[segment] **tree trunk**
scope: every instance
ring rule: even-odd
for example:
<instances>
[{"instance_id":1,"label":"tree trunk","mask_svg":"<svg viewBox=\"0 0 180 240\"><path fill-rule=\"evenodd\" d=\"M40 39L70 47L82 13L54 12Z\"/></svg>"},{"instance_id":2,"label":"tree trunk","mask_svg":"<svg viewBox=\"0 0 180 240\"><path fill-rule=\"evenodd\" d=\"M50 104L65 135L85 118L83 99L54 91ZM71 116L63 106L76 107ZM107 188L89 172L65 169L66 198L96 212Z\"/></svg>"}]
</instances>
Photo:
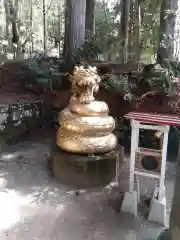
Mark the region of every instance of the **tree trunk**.
<instances>
[{"instance_id":1,"label":"tree trunk","mask_svg":"<svg viewBox=\"0 0 180 240\"><path fill-rule=\"evenodd\" d=\"M67 19L66 26L65 35L66 33L65 40L65 57L67 61L71 60L71 58L75 50L81 46L84 40L85 34L85 28L86 8L86 1L84 0L67 0L66 2L67 6L66 19Z\"/></svg>"},{"instance_id":2,"label":"tree trunk","mask_svg":"<svg viewBox=\"0 0 180 240\"><path fill-rule=\"evenodd\" d=\"M46 36L46 13L45 0L43 0L43 7L42 5L43 9L43 46L45 52L46 50L46 39L47 41Z\"/></svg>"},{"instance_id":3,"label":"tree trunk","mask_svg":"<svg viewBox=\"0 0 180 240\"><path fill-rule=\"evenodd\" d=\"M59 58L61 55L61 38L62 24L62 15L61 11L62 7L61 5L58 5L58 46Z\"/></svg>"},{"instance_id":4,"label":"tree trunk","mask_svg":"<svg viewBox=\"0 0 180 240\"><path fill-rule=\"evenodd\" d=\"M128 34L129 18L130 0L122 0L121 5L121 18L119 36L121 40L121 48L120 50L121 62L124 63L127 61L128 53Z\"/></svg>"},{"instance_id":5,"label":"tree trunk","mask_svg":"<svg viewBox=\"0 0 180 240\"><path fill-rule=\"evenodd\" d=\"M159 43L157 57L157 62L161 64L163 64L163 62L167 57L168 59L168 52L165 45L163 44L164 40L164 35L167 35L167 22L166 15L168 0L162 0L161 4L160 21L160 28Z\"/></svg>"},{"instance_id":6,"label":"tree trunk","mask_svg":"<svg viewBox=\"0 0 180 240\"><path fill-rule=\"evenodd\" d=\"M135 62L138 62L140 59L140 10L139 1L137 0L131 0L130 15L129 39L129 60L131 60Z\"/></svg>"},{"instance_id":7,"label":"tree trunk","mask_svg":"<svg viewBox=\"0 0 180 240\"><path fill-rule=\"evenodd\" d=\"M175 53L174 49L175 50L176 45L177 41L176 37L177 37L175 33L176 29L176 24L179 25L179 21L177 15L178 9L179 11L178 6L178 0L171 0L171 4L170 6L174 13L172 17L170 18L168 26L168 31L170 32L171 30L172 41L171 39L172 45L171 52L172 58L175 58L176 53ZM178 57L179 59L179 56Z\"/></svg>"},{"instance_id":8,"label":"tree trunk","mask_svg":"<svg viewBox=\"0 0 180 240\"><path fill-rule=\"evenodd\" d=\"M134 22L133 18L134 12L134 4L133 0L130 0L130 11L129 26L129 30L128 45L128 61L132 61L133 59L133 44L134 38L133 34L134 30Z\"/></svg>"},{"instance_id":9,"label":"tree trunk","mask_svg":"<svg viewBox=\"0 0 180 240\"><path fill-rule=\"evenodd\" d=\"M141 55L140 48L140 23L141 25L140 18L140 11L139 0L135 0L135 11L134 15L135 19L135 26L134 33L135 37L134 48L134 53L135 51L134 58L135 62L139 62L140 60L140 53Z\"/></svg>"},{"instance_id":10,"label":"tree trunk","mask_svg":"<svg viewBox=\"0 0 180 240\"><path fill-rule=\"evenodd\" d=\"M169 58L172 59L173 55L174 36L175 20L176 17L175 12L177 10L178 6L178 1L176 0L162 0L161 4L160 21L160 27L159 44L157 56L157 62L161 64L163 64L165 60ZM170 12L170 14L167 13ZM171 13L174 12L174 14Z\"/></svg>"},{"instance_id":11,"label":"tree trunk","mask_svg":"<svg viewBox=\"0 0 180 240\"><path fill-rule=\"evenodd\" d=\"M31 33L30 42L31 40L31 45L30 54L32 54L34 50L34 44L33 40L34 42L33 37L33 4L32 0L29 1L30 9L30 16L31 30L30 35Z\"/></svg>"},{"instance_id":12,"label":"tree trunk","mask_svg":"<svg viewBox=\"0 0 180 240\"><path fill-rule=\"evenodd\" d=\"M70 10L69 12L70 6L70 0L66 0L65 11L65 27L64 40L63 55L65 57L66 57L68 49L68 43L69 31L70 15Z\"/></svg>"},{"instance_id":13,"label":"tree trunk","mask_svg":"<svg viewBox=\"0 0 180 240\"><path fill-rule=\"evenodd\" d=\"M95 28L94 30L95 23L94 25L95 21L94 23L95 17L93 16L95 16L94 12L95 6L95 0L86 0L86 18L85 23L86 37L87 39L93 35Z\"/></svg>"}]
</instances>

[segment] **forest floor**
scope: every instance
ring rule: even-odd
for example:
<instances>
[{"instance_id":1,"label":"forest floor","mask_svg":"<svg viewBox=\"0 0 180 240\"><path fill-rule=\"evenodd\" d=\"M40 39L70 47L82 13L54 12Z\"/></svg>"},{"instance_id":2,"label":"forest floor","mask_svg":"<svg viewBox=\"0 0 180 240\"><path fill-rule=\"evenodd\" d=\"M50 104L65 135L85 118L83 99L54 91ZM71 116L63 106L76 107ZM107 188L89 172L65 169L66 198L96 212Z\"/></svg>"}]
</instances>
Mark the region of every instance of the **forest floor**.
<instances>
[{"instance_id":1,"label":"forest floor","mask_svg":"<svg viewBox=\"0 0 180 240\"><path fill-rule=\"evenodd\" d=\"M119 187L113 187L97 188L85 191L80 191L79 195L76 194L76 189L72 189L66 186L62 185L50 176L47 166L47 158L50 152L51 138L40 133L38 137L32 137L23 141L13 144L7 148L7 152L0 157L0 240L102 240L153 240L157 239L158 234L162 231L163 227L156 224L150 223L144 217L145 213L143 203L140 209L139 217L136 220L131 216L125 213L120 212L120 205L121 193L127 186L127 170L126 163L122 169ZM169 162L167 166L167 171L166 184L168 204L167 209L169 215L171 202L173 193L173 183L175 175L175 164ZM154 186L154 181L140 181L142 195L147 197Z\"/></svg>"}]
</instances>

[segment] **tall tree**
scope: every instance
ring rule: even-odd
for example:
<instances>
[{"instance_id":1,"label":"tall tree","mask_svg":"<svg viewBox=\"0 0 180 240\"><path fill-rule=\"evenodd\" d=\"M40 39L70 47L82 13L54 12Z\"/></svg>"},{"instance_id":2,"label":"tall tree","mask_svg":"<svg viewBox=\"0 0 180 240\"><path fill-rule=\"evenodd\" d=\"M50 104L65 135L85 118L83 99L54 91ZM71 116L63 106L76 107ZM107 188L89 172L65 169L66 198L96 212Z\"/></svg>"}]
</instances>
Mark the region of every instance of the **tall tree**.
<instances>
[{"instance_id":1,"label":"tall tree","mask_svg":"<svg viewBox=\"0 0 180 240\"><path fill-rule=\"evenodd\" d=\"M43 39L44 51L46 51L46 43L47 39L46 34L46 7L45 3L46 5L45 0L43 0L42 5L43 9L42 7L43 13Z\"/></svg>"},{"instance_id":2,"label":"tall tree","mask_svg":"<svg viewBox=\"0 0 180 240\"><path fill-rule=\"evenodd\" d=\"M129 38L129 60L132 60L136 62L139 61L140 57L140 9L139 0L131 0L130 11L129 35L130 35Z\"/></svg>"},{"instance_id":3,"label":"tall tree","mask_svg":"<svg viewBox=\"0 0 180 240\"><path fill-rule=\"evenodd\" d=\"M134 9L135 13L134 15L135 21L134 19L135 23L135 29L134 34L135 38L134 47L134 51L135 61L138 62L139 62L140 58L140 53L141 55L140 48L140 28L141 24L140 17L140 9L139 0L135 0L135 11Z\"/></svg>"},{"instance_id":4,"label":"tall tree","mask_svg":"<svg viewBox=\"0 0 180 240\"><path fill-rule=\"evenodd\" d=\"M75 50L80 47L84 40L85 36L85 28L86 8L86 1L84 0L66 0L66 11L65 36L65 56L66 60L70 60L72 55L74 51Z\"/></svg>"},{"instance_id":5,"label":"tall tree","mask_svg":"<svg viewBox=\"0 0 180 240\"><path fill-rule=\"evenodd\" d=\"M133 0L131 0L130 3L130 10L129 25L129 30L128 45L128 61L131 61L133 57L133 44L134 38L133 34L134 30L134 20L133 22L134 17L133 19L134 13L134 4Z\"/></svg>"},{"instance_id":6,"label":"tall tree","mask_svg":"<svg viewBox=\"0 0 180 240\"><path fill-rule=\"evenodd\" d=\"M119 33L121 41L121 52L120 54L121 58L121 62L123 63L127 61L128 47L128 36L129 18L130 0L122 0L121 3L121 14L120 29Z\"/></svg>"},{"instance_id":7,"label":"tall tree","mask_svg":"<svg viewBox=\"0 0 180 240\"><path fill-rule=\"evenodd\" d=\"M157 59L158 63L163 64L164 60L168 58L172 58L173 56L173 49L174 35L175 21L176 15L176 11L178 7L178 0L162 0L161 3L160 21L159 42L158 54Z\"/></svg>"},{"instance_id":8,"label":"tall tree","mask_svg":"<svg viewBox=\"0 0 180 240\"><path fill-rule=\"evenodd\" d=\"M94 32L95 14L95 0L86 0L86 20L85 24L86 34L86 38L91 37Z\"/></svg>"},{"instance_id":9,"label":"tall tree","mask_svg":"<svg viewBox=\"0 0 180 240\"><path fill-rule=\"evenodd\" d=\"M68 40L69 34L69 30L70 14L70 10L69 12L70 6L70 0L66 0L65 9L65 28L64 39L64 43L63 54L65 58L66 58L66 57L68 53L68 42L69 38Z\"/></svg>"}]
</instances>

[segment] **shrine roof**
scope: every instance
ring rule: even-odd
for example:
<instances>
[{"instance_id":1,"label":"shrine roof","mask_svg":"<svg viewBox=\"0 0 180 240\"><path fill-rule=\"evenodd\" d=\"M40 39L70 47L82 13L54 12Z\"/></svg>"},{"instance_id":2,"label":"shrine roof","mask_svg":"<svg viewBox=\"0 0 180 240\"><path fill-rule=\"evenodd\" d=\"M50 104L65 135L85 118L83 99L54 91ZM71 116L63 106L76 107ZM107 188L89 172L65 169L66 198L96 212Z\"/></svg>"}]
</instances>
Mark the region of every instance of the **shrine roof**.
<instances>
[{"instance_id":1,"label":"shrine roof","mask_svg":"<svg viewBox=\"0 0 180 240\"><path fill-rule=\"evenodd\" d=\"M173 125L180 126L180 120L179 116L171 115L160 114L152 113L147 113L132 111L134 112L130 112L124 116L125 118L129 119L133 119L138 121L141 122L154 124L169 125Z\"/></svg>"}]
</instances>

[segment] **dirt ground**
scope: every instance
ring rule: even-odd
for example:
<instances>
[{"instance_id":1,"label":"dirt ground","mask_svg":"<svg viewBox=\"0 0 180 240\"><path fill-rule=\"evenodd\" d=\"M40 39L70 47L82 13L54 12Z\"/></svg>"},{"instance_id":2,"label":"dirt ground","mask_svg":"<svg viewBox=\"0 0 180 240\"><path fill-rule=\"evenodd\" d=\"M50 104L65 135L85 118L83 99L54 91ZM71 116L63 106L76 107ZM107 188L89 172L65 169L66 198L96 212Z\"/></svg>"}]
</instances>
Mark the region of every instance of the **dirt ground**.
<instances>
[{"instance_id":1,"label":"dirt ground","mask_svg":"<svg viewBox=\"0 0 180 240\"><path fill-rule=\"evenodd\" d=\"M120 211L120 204L121 194L127 186L127 170L128 160L122 169L122 173L119 180L120 186L116 187L108 186L104 188L99 188L88 190L78 190L80 194L77 194L77 189L72 189L57 182L50 174L47 168L47 158L50 152L50 147L51 139L41 136L38 138L33 138L14 144L7 148L6 153L2 154L0 158L0 240L102 240L155 240L163 228L159 225L147 222L145 218L146 211L144 205L140 206L138 219L135 219L131 216ZM166 184L168 204L167 211L169 214L173 190L173 184L175 173L175 163L168 163L167 170ZM142 195L147 197L154 187L154 181L140 180Z\"/></svg>"}]
</instances>

